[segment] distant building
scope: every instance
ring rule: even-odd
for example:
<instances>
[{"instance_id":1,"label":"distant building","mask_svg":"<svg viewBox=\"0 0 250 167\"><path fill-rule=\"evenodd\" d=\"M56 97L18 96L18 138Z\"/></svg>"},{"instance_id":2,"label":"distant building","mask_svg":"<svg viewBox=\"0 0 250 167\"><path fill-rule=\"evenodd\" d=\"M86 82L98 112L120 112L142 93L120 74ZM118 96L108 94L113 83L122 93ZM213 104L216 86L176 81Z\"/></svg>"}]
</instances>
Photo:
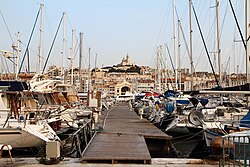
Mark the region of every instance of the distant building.
<instances>
[{"instance_id":1,"label":"distant building","mask_svg":"<svg viewBox=\"0 0 250 167\"><path fill-rule=\"evenodd\" d=\"M156 88L162 93L168 90L177 90L177 88L182 91L191 90L191 74L189 73L189 69L186 68L178 70L181 74L181 78L177 78L177 84L176 82L175 73L173 70L165 69L160 69L160 71L156 71L156 69L151 68L148 66L139 66L131 62L129 55L128 54L122 58L121 62L117 64L112 66L108 66L100 68L88 69L84 69L74 68L71 75L71 69L68 69L57 66L50 66L47 72L45 72L42 78L59 79L63 80L70 85L72 76L73 75L73 82L74 84L80 92L86 92L95 90L104 92L108 95L113 96L123 95L127 92L152 92L156 91ZM199 90L213 88L217 86L213 73L205 72L195 72L193 75L193 90ZM222 87L228 87L242 85L246 83L246 74L235 74L228 75L225 73L223 73ZM16 75L7 73L9 74L0 74L0 80L14 80ZM34 74L21 73L19 75L21 80L29 80ZM217 79L219 74L216 74ZM155 81L158 79L158 82Z\"/></svg>"}]
</instances>

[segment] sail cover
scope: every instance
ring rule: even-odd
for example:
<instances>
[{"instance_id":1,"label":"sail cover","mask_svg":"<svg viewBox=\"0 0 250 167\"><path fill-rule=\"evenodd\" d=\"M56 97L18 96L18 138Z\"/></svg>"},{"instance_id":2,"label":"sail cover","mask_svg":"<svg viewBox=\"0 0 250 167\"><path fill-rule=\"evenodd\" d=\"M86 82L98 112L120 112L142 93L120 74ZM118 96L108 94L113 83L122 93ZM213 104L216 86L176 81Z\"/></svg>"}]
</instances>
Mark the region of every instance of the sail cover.
<instances>
[{"instance_id":1,"label":"sail cover","mask_svg":"<svg viewBox=\"0 0 250 167\"><path fill-rule=\"evenodd\" d=\"M240 121L240 127L250 127L250 111L248 111L248 112Z\"/></svg>"}]
</instances>

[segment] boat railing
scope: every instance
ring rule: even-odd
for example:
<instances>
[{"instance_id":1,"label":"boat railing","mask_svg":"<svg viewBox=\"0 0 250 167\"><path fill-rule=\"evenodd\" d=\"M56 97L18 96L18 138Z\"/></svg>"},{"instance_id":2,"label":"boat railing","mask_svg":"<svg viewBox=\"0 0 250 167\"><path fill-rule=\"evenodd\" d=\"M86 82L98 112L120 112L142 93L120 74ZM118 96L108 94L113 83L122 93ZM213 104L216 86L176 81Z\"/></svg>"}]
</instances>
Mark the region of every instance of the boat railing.
<instances>
[{"instance_id":1,"label":"boat railing","mask_svg":"<svg viewBox=\"0 0 250 167\"><path fill-rule=\"evenodd\" d=\"M60 136L68 136L64 141L62 147L64 151L62 154L65 156L70 156L81 157L82 154L86 148L89 144L93 137L92 125L92 121L90 120L87 121L75 131L72 133L61 134Z\"/></svg>"},{"instance_id":2,"label":"boat railing","mask_svg":"<svg viewBox=\"0 0 250 167\"><path fill-rule=\"evenodd\" d=\"M9 112L10 110L10 108L5 108L7 109L0 109L0 112Z\"/></svg>"},{"instance_id":3,"label":"boat railing","mask_svg":"<svg viewBox=\"0 0 250 167\"><path fill-rule=\"evenodd\" d=\"M249 144L250 138L250 134L248 134L246 133L250 131L243 131L243 134L242 132L238 132L231 135L226 135L228 136L223 137L222 144L222 154L220 157L219 165L220 167L229 166L250 166L250 142Z\"/></svg>"}]
</instances>

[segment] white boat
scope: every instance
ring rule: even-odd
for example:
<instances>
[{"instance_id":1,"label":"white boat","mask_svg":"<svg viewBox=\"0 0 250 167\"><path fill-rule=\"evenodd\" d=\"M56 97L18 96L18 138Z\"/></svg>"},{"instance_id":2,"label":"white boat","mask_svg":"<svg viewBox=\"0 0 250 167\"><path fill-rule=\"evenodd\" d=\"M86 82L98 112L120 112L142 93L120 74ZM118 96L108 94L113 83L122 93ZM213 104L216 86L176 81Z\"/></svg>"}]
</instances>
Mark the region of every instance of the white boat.
<instances>
[{"instance_id":1,"label":"white boat","mask_svg":"<svg viewBox=\"0 0 250 167\"><path fill-rule=\"evenodd\" d=\"M135 94L127 92L123 95L119 95L116 97L116 101L119 102L128 102L130 100L134 100L135 98Z\"/></svg>"},{"instance_id":2,"label":"white boat","mask_svg":"<svg viewBox=\"0 0 250 167\"><path fill-rule=\"evenodd\" d=\"M35 147L43 145L49 141L61 141L55 132L61 125L57 127L49 126L55 122L59 122L60 123L64 121L66 122L70 120L72 126L74 118L76 118L77 114L81 114L82 111L72 109L77 107L77 100L72 92L68 88L72 89L72 86L64 84L60 81L56 80L43 80L41 81L32 81L31 88L32 91L28 90L18 91L9 91L4 88L4 90L0 92L0 144L4 144L11 145L14 149L16 148ZM73 111L75 113L75 117L72 116ZM61 112L64 115L60 115Z\"/></svg>"},{"instance_id":3,"label":"white boat","mask_svg":"<svg viewBox=\"0 0 250 167\"><path fill-rule=\"evenodd\" d=\"M0 93L0 144L5 144L10 145L14 148L36 147L46 143L48 141L56 141L54 140L60 141L55 132L47 123L47 120L39 116L36 111L38 111L37 108L38 107L35 99L29 98L31 94L28 92L14 92L4 91Z\"/></svg>"},{"instance_id":4,"label":"white boat","mask_svg":"<svg viewBox=\"0 0 250 167\"><path fill-rule=\"evenodd\" d=\"M45 145L46 142L51 141L60 141L53 129L48 125L46 121L38 121L30 119L31 120L26 120L8 119L7 123L3 125L4 124L1 124L0 133L0 143L3 144L11 145L13 149L20 148L37 147L43 145Z\"/></svg>"}]
</instances>

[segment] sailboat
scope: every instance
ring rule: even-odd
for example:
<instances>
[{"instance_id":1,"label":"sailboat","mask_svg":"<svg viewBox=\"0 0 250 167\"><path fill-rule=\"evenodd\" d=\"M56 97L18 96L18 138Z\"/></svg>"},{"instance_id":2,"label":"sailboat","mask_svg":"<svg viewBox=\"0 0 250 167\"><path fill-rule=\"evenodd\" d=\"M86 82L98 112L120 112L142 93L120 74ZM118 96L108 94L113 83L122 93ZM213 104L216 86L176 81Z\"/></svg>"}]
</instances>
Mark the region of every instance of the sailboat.
<instances>
[{"instance_id":1,"label":"sailboat","mask_svg":"<svg viewBox=\"0 0 250 167\"><path fill-rule=\"evenodd\" d=\"M32 96L31 92L23 89L23 91L9 91L3 90L0 92L1 96L0 100L1 102L0 123L1 121L0 134L0 143L3 144L11 145L14 149L17 148L36 147L41 145L49 141L60 141L55 132L48 124L47 119L42 119L37 116L36 113L38 107L37 102ZM14 89L13 87L9 89Z\"/></svg>"},{"instance_id":2,"label":"sailboat","mask_svg":"<svg viewBox=\"0 0 250 167\"><path fill-rule=\"evenodd\" d=\"M58 136L57 132L63 129L65 126L78 128L88 121L78 119L78 116L82 118L83 108L77 108L81 105L72 86L65 84L60 80L56 79L41 79L42 75L38 71L29 82L19 81L0 81L0 120L0 144L11 145L13 149L26 148L30 148L44 146L46 142L53 141L57 141L61 142L61 140ZM85 116L90 120L91 111ZM42 10L42 4L40 10Z\"/></svg>"}]
</instances>

